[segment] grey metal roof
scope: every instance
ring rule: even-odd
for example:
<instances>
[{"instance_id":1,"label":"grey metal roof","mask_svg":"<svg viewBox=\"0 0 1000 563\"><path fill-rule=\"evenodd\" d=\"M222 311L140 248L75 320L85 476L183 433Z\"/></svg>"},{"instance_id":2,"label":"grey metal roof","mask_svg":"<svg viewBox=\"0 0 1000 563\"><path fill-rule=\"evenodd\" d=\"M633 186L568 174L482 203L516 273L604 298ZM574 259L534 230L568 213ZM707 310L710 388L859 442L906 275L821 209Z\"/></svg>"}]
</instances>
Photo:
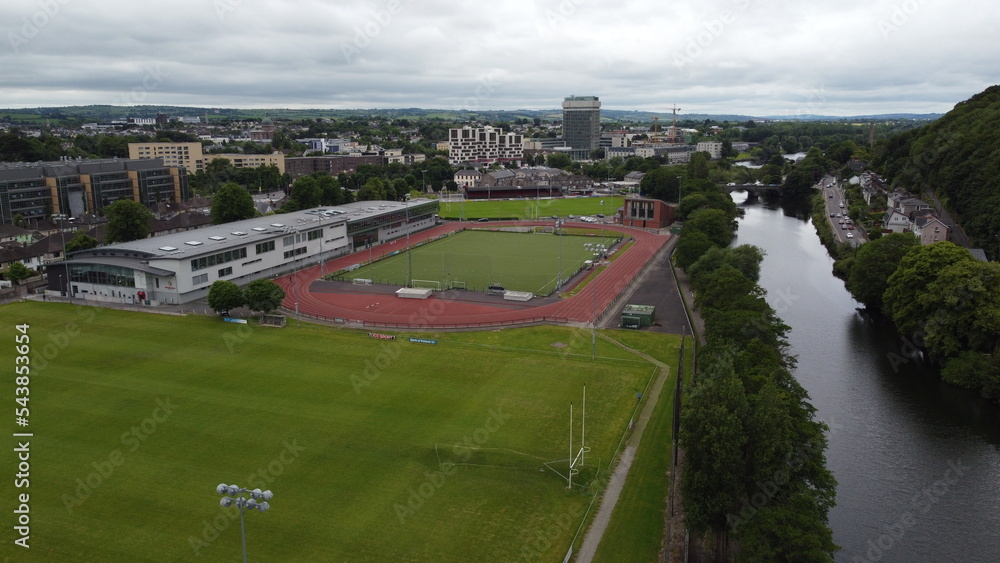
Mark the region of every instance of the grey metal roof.
<instances>
[{"instance_id":1,"label":"grey metal roof","mask_svg":"<svg viewBox=\"0 0 1000 563\"><path fill-rule=\"evenodd\" d=\"M139 261L134 258L109 256L99 256L95 257L89 256L83 259L77 259L73 257L62 263L74 264L75 263L99 264L123 267L148 273L159 276L167 276L176 274L176 272L150 266L147 262Z\"/></svg>"},{"instance_id":2,"label":"grey metal roof","mask_svg":"<svg viewBox=\"0 0 1000 563\"><path fill-rule=\"evenodd\" d=\"M100 252L137 252L149 257L184 258L220 252L252 243L256 240L266 240L285 233L362 220L405 209L404 203L395 201L362 201L338 206L328 206L282 214L271 215L217 225L212 225L196 229L101 247L92 250L74 254L73 259L90 261L92 256L100 256ZM410 207L434 201L424 197L409 201Z\"/></svg>"}]
</instances>

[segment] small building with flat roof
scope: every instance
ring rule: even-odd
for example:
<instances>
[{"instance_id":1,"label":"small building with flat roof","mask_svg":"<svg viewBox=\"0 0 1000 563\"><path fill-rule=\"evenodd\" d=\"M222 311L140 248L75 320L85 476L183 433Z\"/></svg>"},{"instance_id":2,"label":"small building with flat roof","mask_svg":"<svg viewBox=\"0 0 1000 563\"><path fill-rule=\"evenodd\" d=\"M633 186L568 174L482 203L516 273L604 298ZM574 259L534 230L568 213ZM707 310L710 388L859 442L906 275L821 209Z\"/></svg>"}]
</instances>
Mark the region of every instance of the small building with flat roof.
<instances>
[{"instance_id":1,"label":"small building with flat roof","mask_svg":"<svg viewBox=\"0 0 1000 563\"><path fill-rule=\"evenodd\" d=\"M623 309L621 316L621 321L620 326L623 328L638 329L642 327L651 326L655 320L655 306L650 305L628 304Z\"/></svg>"}]
</instances>

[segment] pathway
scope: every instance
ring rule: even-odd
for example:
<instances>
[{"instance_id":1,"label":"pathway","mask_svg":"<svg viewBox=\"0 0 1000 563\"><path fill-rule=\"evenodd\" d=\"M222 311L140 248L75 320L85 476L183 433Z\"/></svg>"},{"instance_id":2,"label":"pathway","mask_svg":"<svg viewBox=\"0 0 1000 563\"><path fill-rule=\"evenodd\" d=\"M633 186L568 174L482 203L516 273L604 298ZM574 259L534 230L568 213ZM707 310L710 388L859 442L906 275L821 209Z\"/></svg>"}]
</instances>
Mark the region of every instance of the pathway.
<instances>
[{"instance_id":1,"label":"pathway","mask_svg":"<svg viewBox=\"0 0 1000 563\"><path fill-rule=\"evenodd\" d=\"M659 370L657 379L648 393L648 399L633 428L633 432L629 438L623 451L620 460L610 478L597 513L588 529L576 558L576 562L587 563L592 561L609 523L625 483L638 446L641 441L645 428L655 409L662 389L670 372L669 366L644 353L626 346L603 333L599 333L599 337L631 353L639 356L657 366Z\"/></svg>"}]
</instances>

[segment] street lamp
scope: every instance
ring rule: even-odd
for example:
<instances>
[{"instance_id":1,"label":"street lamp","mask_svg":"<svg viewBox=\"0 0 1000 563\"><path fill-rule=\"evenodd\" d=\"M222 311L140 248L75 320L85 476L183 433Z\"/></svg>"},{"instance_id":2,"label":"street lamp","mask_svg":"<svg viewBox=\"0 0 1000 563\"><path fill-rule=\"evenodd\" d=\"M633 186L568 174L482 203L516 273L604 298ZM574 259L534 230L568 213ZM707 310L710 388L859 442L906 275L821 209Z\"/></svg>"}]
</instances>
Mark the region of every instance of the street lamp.
<instances>
[{"instance_id":1,"label":"street lamp","mask_svg":"<svg viewBox=\"0 0 1000 563\"><path fill-rule=\"evenodd\" d=\"M677 176L678 190L677 203L679 204L681 197L682 191L682 187L681 176Z\"/></svg>"},{"instance_id":2,"label":"street lamp","mask_svg":"<svg viewBox=\"0 0 1000 563\"><path fill-rule=\"evenodd\" d=\"M263 512L271 508L268 502L274 496L270 490L262 491L258 488L251 490L234 485L219 484L216 489L217 493L224 496L220 501L220 505L226 508L236 504L240 509L243 562L247 563L247 553L244 514L245 509L256 510ZM244 497L243 493L249 493L251 498Z\"/></svg>"}]
</instances>

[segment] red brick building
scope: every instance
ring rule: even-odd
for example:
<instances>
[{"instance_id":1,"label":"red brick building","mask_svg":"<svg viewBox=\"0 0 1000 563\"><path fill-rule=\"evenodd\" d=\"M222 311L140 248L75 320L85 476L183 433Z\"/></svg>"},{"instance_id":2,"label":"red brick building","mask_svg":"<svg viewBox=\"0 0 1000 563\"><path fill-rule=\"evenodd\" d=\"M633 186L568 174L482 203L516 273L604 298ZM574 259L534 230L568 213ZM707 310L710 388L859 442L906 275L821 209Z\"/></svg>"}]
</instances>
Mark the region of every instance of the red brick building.
<instances>
[{"instance_id":1,"label":"red brick building","mask_svg":"<svg viewBox=\"0 0 1000 563\"><path fill-rule=\"evenodd\" d=\"M675 222L675 206L656 199L633 196L625 197L623 209L619 218L622 224L626 226L646 228L664 228Z\"/></svg>"},{"instance_id":2,"label":"red brick building","mask_svg":"<svg viewBox=\"0 0 1000 563\"><path fill-rule=\"evenodd\" d=\"M336 176L341 173L353 173L360 164L380 165L384 166L387 162L387 157L378 155L349 156L345 155L332 155L327 156L295 157L285 159L285 168L292 180L318 172L326 172L332 176Z\"/></svg>"}]
</instances>

